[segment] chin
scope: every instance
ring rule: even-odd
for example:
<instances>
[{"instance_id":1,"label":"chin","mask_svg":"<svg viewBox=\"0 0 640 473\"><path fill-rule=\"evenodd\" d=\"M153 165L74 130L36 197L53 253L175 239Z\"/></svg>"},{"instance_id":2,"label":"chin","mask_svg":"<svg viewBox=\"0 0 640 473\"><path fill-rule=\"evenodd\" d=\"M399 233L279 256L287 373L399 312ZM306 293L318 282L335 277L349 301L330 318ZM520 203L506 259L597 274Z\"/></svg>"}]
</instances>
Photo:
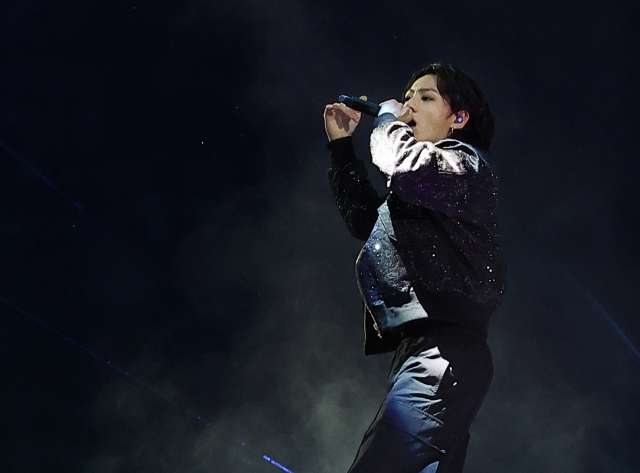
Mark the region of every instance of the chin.
<instances>
[{"instance_id":1,"label":"chin","mask_svg":"<svg viewBox=\"0 0 640 473\"><path fill-rule=\"evenodd\" d=\"M425 136L425 134L420 132L420 130L416 130L414 127L413 131L414 133L414 137L416 141L428 141L428 140Z\"/></svg>"},{"instance_id":2,"label":"chin","mask_svg":"<svg viewBox=\"0 0 640 473\"><path fill-rule=\"evenodd\" d=\"M429 141L429 137L430 133L427 131L418 127L415 126L411 127L412 131L413 131L414 137L417 141Z\"/></svg>"}]
</instances>

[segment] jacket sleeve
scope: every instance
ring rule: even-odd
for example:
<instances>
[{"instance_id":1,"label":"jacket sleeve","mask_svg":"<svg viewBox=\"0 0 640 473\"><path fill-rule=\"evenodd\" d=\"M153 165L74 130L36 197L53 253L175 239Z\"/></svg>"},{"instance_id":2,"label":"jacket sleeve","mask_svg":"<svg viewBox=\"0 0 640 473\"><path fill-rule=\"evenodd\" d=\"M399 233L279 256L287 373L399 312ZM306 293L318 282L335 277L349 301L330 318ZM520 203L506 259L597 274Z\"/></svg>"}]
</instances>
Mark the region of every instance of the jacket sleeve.
<instances>
[{"instance_id":1,"label":"jacket sleeve","mask_svg":"<svg viewBox=\"0 0 640 473\"><path fill-rule=\"evenodd\" d=\"M341 215L345 222L349 231L355 238L366 241L370 234L378 217L377 209L384 201L386 196L380 196L369 181L367 170L364 163L356 157L351 136L329 142L327 146L331 152L331 168L327 171L333 196Z\"/></svg>"},{"instance_id":2,"label":"jacket sleeve","mask_svg":"<svg viewBox=\"0 0 640 473\"><path fill-rule=\"evenodd\" d=\"M383 173L387 178L387 187L404 201L443 212L448 215L457 215L464 212L467 202L470 178L479 171L481 157L478 151L470 145L454 139L447 139L436 142L418 142L414 137L413 132L409 126L397 120L390 114L383 114L376 121L376 126L371 135L371 147L372 161Z\"/></svg>"}]
</instances>

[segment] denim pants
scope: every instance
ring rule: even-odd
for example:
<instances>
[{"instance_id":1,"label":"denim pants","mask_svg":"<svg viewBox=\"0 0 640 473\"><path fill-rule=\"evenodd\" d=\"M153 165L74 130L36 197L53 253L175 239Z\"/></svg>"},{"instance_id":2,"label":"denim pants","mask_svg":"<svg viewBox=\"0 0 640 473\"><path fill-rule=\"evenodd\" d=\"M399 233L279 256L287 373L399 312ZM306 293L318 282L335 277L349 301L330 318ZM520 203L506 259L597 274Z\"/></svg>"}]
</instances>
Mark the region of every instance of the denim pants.
<instances>
[{"instance_id":1,"label":"denim pants","mask_svg":"<svg viewBox=\"0 0 640 473\"><path fill-rule=\"evenodd\" d=\"M391 366L388 379L388 393L373 422L365 434L354 462L348 473L462 473L469 439L469 429L489 388L493 372L492 358L484 338L461 328L439 327L425 335L404 337L396 351Z\"/></svg>"}]
</instances>

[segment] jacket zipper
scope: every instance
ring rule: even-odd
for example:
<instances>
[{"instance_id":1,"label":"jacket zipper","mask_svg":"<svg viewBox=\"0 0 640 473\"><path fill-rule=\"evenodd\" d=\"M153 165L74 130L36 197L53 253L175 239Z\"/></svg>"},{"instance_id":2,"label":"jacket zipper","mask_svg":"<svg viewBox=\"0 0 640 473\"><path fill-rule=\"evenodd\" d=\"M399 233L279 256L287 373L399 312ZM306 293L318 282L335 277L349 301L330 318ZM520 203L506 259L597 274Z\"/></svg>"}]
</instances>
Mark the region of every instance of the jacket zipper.
<instances>
[{"instance_id":1,"label":"jacket zipper","mask_svg":"<svg viewBox=\"0 0 640 473\"><path fill-rule=\"evenodd\" d=\"M368 313L372 320L373 324L373 326L376 332L379 339L382 339L382 335L378 325L372 313L368 308L366 301L364 304L365 318L367 313ZM365 332L366 334L366 330L365 328Z\"/></svg>"},{"instance_id":2,"label":"jacket zipper","mask_svg":"<svg viewBox=\"0 0 640 473\"><path fill-rule=\"evenodd\" d=\"M360 284L360 278L357 276L356 280L359 292L360 292L361 298L363 302L365 314L364 313L365 318L367 313L368 313L372 320L374 328L376 332L379 339L383 339L381 332L373 314L368 307L362 288ZM366 325L365 327L365 339L366 337ZM358 270L356 265L356 275ZM366 324L366 320L365 323Z\"/></svg>"}]
</instances>

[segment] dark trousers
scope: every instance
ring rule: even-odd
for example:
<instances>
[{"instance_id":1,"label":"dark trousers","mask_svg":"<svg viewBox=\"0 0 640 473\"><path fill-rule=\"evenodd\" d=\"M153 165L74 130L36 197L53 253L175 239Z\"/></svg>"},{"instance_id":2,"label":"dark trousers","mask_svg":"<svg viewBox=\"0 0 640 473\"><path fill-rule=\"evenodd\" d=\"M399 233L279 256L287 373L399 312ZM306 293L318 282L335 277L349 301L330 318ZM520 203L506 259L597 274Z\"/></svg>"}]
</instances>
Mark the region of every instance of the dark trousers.
<instances>
[{"instance_id":1,"label":"dark trousers","mask_svg":"<svg viewBox=\"0 0 640 473\"><path fill-rule=\"evenodd\" d=\"M492 358L484 338L460 328L438 326L429 330L427 335L403 334L403 339L396 351L391 366L388 381L388 393L377 415L365 435L349 473L462 473L469 439L469 429L489 388L493 372Z\"/></svg>"}]
</instances>

